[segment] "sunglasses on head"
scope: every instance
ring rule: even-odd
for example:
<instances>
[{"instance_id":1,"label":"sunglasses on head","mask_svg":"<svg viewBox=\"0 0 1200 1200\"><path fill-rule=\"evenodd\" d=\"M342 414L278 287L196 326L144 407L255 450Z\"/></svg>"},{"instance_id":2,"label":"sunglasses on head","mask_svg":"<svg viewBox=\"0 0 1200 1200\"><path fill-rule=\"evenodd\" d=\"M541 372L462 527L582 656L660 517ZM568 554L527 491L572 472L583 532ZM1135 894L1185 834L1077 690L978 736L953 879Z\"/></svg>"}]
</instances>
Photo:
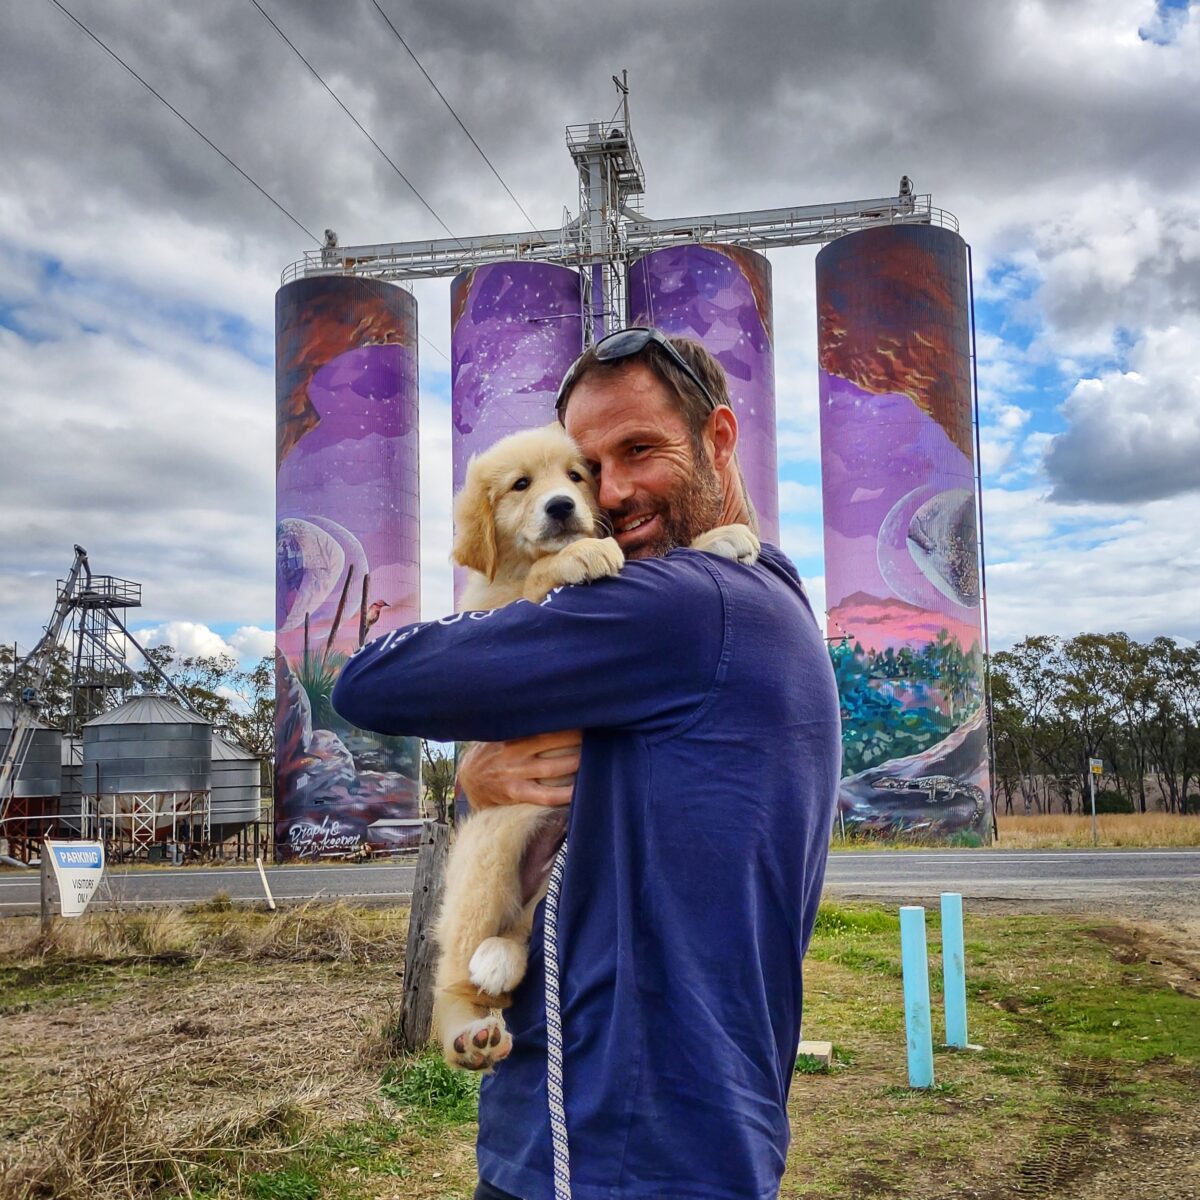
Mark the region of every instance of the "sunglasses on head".
<instances>
[{"instance_id":1,"label":"sunglasses on head","mask_svg":"<svg viewBox=\"0 0 1200 1200\"><path fill-rule=\"evenodd\" d=\"M608 334L591 348L596 362L609 363L637 355L649 345L654 345L695 384L708 403L711 412L720 406L696 372L667 338L656 329L645 327L631 327ZM575 381L576 372L584 355L580 355L564 375L555 402L556 413L561 421L566 400Z\"/></svg>"}]
</instances>

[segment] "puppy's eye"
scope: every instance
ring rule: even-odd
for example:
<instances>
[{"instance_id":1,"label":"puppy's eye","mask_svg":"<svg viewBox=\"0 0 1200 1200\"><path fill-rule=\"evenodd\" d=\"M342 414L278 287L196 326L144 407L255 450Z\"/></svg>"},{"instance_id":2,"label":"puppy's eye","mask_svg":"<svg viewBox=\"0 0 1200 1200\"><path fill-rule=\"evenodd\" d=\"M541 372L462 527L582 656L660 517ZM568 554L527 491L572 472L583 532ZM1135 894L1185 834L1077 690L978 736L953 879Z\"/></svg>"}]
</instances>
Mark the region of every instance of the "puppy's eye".
<instances>
[{"instance_id":1,"label":"puppy's eye","mask_svg":"<svg viewBox=\"0 0 1200 1200\"><path fill-rule=\"evenodd\" d=\"M568 478L574 482L583 482L583 476L578 471L571 469L573 470L568 471Z\"/></svg>"},{"instance_id":2,"label":"puppy's eye","mask_svg":"<svg viewBox=\"0 0 1200 1200\"><path fill-rule=\"evenodd\" d=\"M524 491L530 486L531 482L530 477L522 476L513 483L511 490L518 491Z\"/></svg>"}]
</instances>

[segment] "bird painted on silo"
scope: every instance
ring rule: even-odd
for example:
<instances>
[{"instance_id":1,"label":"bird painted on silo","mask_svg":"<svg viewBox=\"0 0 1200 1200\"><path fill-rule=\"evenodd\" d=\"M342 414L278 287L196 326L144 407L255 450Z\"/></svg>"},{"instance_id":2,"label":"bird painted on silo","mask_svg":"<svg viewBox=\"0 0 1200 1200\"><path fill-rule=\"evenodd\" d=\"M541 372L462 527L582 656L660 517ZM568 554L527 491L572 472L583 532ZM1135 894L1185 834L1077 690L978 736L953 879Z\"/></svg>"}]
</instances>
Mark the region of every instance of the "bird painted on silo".
<instances>
[{"instance_id":1,"label":"bird painted on silo","mask_svg":"<svg viewBox=\"0 0 1200 1200\"><path fill-rule=\"evenodd\" d=\"M364 628L368 630L378 621L381 614L382 609L390 607L390 603L383 601L374 601L368 607L364 624Z\"/></svg>"}]
</instances>

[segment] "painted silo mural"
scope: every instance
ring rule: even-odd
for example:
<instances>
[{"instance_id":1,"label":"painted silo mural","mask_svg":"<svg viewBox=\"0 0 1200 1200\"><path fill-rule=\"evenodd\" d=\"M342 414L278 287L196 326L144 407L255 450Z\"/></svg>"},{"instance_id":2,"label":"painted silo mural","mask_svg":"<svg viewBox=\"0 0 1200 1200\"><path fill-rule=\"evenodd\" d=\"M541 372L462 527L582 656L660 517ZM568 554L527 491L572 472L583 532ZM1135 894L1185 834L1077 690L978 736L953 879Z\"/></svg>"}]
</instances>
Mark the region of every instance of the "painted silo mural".
<instances>
[{"instance_id":1,"label":"painted silo mural","mask_svg":"<svg viewBox=\"0 0 1200 1200\"><path fill-rule=\"evenodd\" d=\"M419 619L419 541L416 304L409 292L387 282L328 275L288 283L277 292L277 570L276 659L277 671L276 846L281 858L416 844L418 807L419 745L415 739L385 737L350 727L331 709L330 692L342 663L368 638Z\"/></svg>"},{"instance_id":2,"label":"painted silo mural","mask_svg":"<svg viewBox=\"0 0 1200 1200\"><path fill-rule=\"evenodd\" d=\"M582 349L581 279L576 271L558 265L529 262L503 262L463 272L454 278L451 289L453 456L453 491L462 487L469 459L508 434L554 421L554 401L561 378ZM455 568L456 600L467 573Z\"/></svg>"},{"instance_id":3,"label":"painted silo mural","mask_svg":"<svg viewBox=\"0 0 1200 1200\"><path fill-rule=\"evenodd\" d=\"M739 247L707 244L696 244L653 251L632 264L628 278L629 324L652 326L674 336L684 336L702 343L724 368L739 426L738 456L765 540L777 545L779 540L772 299L770 262L762 255Z\"/></svg>"},{"instance_id":4,"label":"painted silo mural","mask_svg":"<svg viewBox=\"0 0 1200 1200\"><path fill-rule=\"evenodd\" d=\"M984 697L969 355L967 262L964 242L950 230L921 226L897 226L850 234L831 243L817 257L822 462L828 630L842 705L844 764L839 806L847 826L886 835L989 840L992 826Z\"/></svg>"}]
</instances>

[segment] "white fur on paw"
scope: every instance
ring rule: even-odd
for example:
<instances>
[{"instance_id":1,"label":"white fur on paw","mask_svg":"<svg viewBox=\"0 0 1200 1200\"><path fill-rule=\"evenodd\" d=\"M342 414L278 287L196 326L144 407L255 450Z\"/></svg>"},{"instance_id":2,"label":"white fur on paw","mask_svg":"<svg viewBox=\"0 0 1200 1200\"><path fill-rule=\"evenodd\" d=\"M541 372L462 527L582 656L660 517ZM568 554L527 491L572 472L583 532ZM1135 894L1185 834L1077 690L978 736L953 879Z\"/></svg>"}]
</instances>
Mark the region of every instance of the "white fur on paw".
<instances>
[{"instance_id":1,"label":"white fur on paw","mask_svg":"<svg viewBox=\"0 0 1200 1200\"><path fill-rule=\"evenodd\" d=\"M465 1070L489 1071L510 1054L514 1042L501 1016L494 1014L471 1022L456 1034L445 1048L447 1060L453 1065Z\"/></svg>"},{"instance_id":2,"label":"white fur on paw","mask_svg":"<svg viewBox=\"0 0 1200 1200\"><path fill-rule=\"evenodd\" d=\"M491 995L500 995L513 990L524 976L527 964L527 951L524 945L509 938L491 937L484 940L473 953L469 965L469 977L472 984Z\"/></svg>"},{"instance_id":3,"label":"white fur on paw","mask_svg":"<svg viewBox=\"0 0 1200 1200\"><path fill-rule=\"evenodd\" d=\"M736 524L722 527L697 538L692 545L697 549L749 565L757 563L760 552L760 541L747 525Z\"/></svg>"}]
</instances>

